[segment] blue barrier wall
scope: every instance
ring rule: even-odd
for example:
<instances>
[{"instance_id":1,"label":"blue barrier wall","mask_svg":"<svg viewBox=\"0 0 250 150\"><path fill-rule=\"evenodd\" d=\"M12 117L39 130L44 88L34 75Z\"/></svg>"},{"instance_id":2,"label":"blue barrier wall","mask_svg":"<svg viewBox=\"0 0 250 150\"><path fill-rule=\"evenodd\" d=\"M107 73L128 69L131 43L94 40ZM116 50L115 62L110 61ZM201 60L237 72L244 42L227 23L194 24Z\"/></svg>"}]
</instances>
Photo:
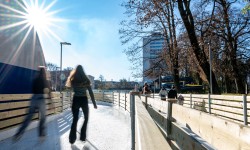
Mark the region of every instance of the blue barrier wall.
<instances>
[{"instance_id":1,"label":"blue barrier wall","mask_svg":"<svg viewBox=\"0 0 250 150\"><path fill-rule=\"evenodd\" d=\"M37 71L29 69L11 65L0 63L0 94L20 94L31 93L32 91L32 81Z\"/></svg>"}]
</instances>

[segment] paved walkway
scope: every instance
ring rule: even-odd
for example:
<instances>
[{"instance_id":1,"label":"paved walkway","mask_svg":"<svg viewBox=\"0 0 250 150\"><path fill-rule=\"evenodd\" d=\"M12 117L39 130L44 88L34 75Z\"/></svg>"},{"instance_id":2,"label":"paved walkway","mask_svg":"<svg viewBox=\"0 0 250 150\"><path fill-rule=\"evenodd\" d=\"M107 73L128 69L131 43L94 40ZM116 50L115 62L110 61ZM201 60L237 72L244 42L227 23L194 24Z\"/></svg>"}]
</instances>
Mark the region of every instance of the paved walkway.
<instances>
[{"instance_id":1,"label":"paved walkway","mask_svg":"<svg viewBox=\"0 0 250 150\"><path fill-rule=\"evenodd\" d=\"M46 139L42 140L38 138L38 134L36 128L26 131L22 138L17 142L13 142L11 138L0 141L0 150L18 149L19 150L28 150L32 149L37 150L81 150L79 149L86 150L126 150L131 149L130 118L129 114L123 110L119 110L119 108L108 105L104 103L98 103L98 109L94 109L92 104L89 104L90 112L88 127L87 132L87 142L83 143L79 141L79 133L76 141L72 146L68 141L68 137L71 123L72 119L71 111L67 111L62 114L58 115L55 119L47 124L47 135ZM83 122L83 117L81 117L78 122L78 131L80 131L81 126Z\"/></svg>"}]
</instances>

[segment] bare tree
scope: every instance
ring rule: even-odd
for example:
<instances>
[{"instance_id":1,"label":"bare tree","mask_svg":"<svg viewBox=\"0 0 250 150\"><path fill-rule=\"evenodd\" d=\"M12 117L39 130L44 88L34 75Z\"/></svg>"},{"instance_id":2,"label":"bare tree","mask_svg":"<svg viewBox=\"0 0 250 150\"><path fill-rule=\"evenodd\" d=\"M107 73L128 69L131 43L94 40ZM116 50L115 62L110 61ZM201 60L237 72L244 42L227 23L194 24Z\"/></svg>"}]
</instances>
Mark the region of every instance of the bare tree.
<instances>
[{"instance_id":1,"label":"bare tree","mask_svg":"<svg viewBox=\"0 0 250 150\"><path fill-rule=\"evenodd\" d=\"M132 63L132 69L137 69L141 72L138 68L142 65L142 48L150 42L140 45L144 37L149 35L153 32L157 32L163 35L166 43L163 49L163 53L158 55L150 64L150 68L143 73L144 75L154 77L154 68L158 67L160 71L165 73L170 71L175 79L175 84L179 86L179 74L183 76L192 75L198 77L199 83L206 82L213 84L213 94L221 93L218 82L219 82L222 88L225 84L226 91L240 93L244 93L244 83L246 79L246 72L240 68L246 67L246 62L250 55L249 44L249 26L249 13L242 14L239 5L244 5L244 3L234 0L197 0L192 3L193 7L191 12L191 0L166 0L162 1L156 0L130 0L123 5L127 9L126 13L130 18L121 23L122 27L120 31L123 44L133 43L129 48L124 51ZM212 67L212 81L210 81L210 65L209 63L210 51L211 49L213 59L211 63ZM183 25L186 30L178 30L179 23ZM180 18L175 15L177 10L180 12ZM177 3L178 9L174 9Z\"/></svg>"},{"instance_id":2,"label":"bare tree","mask_svg":"<svg viewBox=\"0 0 250 150\"><path fill-rule=\"evenodd\" d=\"M235 88L235 93L244 93L245 88L244 87L244 79L243 75L240 70L239 56L244 55L242 56L247 56L247 46L243 46L248 42L249 44L250 35L249 18L241 14L241 10L233 5L240 4L236 1L222 0L215 0L216 4L215 7L217 15L213 18L214 23L212 32L217 36L222 39L221 45L223 49L224 59L223 61L225 65L226 70L228 70L226 75L227 83L234 82ZM226 87L232 87L230 84Z\"/></svg>"},{"instance_id":3,"label":"bare tree","mask_svg":"<svg viewBox=\"0 0 250 150\"><path fill-rule=\"evenodd\" d=\"M57 68L59 68L57 65L52 63L48 62L46 65L48 72L49 70L50 76L50 80L53 91L54 90L59 89L57 88L59 85L59 80L60 82L59 74L57 72Z\"/></svg>"},{"instance_id":4,"label":"bare tree","mask_svg":"<svg viewBox=\"0 0 250 150\"><path fill-rule=\"evenodd\" d=\"M99 77L100 81L100 85L98 86L100 89L104 89L104 80L105 80L103 75L100 75Z\"/></svg>"},{"instance_id":5,"label":"bare tree","mask_svg":"<svg viewBox=\"0 0 250 150\"><path fill-rule=\"evenodd\" d=\"M143 73L143 75L154 77L155 73L154 72L155 68L161 72L167 72L158 64L162 64L164 61L168 61L171 72L174 77L175 84L178 90L179 88L179 82L178 59L178 50L176 30L176 23L174 13L174 2L170 1L145 0L141 1L137 0L133 0L123 4L127 10L126 12L131 16L134 16L135 18L128 21L123 21L122 24L123 28L120 30L121 36L122 41L124 44L136 38L140 40L137 41L142 41L142 37L146 37L154 32L160 33L164 38L166 42L165 43L165 47L162 49L165 50L165 55L160 54L155 59L150 65L150 68ZM125 51L128 56L133 64L134 68L139 67L142 61L138 61L140 57L141 51L145 45L138 46L138 42ZM151 42L149 39L146 43L146 45ZM166 54L167 55L170 55L169 59L166 58Z\"/></svg>"},{"instance_id":6,"label":"bare tree","mask_svg":"<svg viewBox=\"0 0 250 150\"><path fill-rule=\"evenodd\" d=\"M190 1L188 0L177 0L178 4L178 8L183 22L189 37L190 42L192 47L193 52L195 55L198 61L200 66L204 72L208 80L210 74L209 67L209 65L207 57L205 53L201 48L198 41L195 30L194 21L193 15L190 9ZM220 93L220 91L214 72L212 72L212 80L213 81L209 81L210 83L212 82L213 88L213 94Z\"/></svg>"},{"instance_id":7,"label":"bare tree","mask_svg":"<svg viewBox=\"0 0 250 150\"><path fill-rule=\"evenodd\" d=\"M48 62L46 65L48 71L53 71L57 70L57 67L59 67L55 64Z\"/></svg>"},{"instance_id":8,"label":"bare tree","mask_svg":"<svg viewBox=\"0 0 250 150\"><path fill-rule=\"evenodd\" d=\"M242 14L246 14L249 13L250 9L250 1L249 0L245 0L246 2L246 4L242 11L244 13Z\"/></svg>"}]
</instances>

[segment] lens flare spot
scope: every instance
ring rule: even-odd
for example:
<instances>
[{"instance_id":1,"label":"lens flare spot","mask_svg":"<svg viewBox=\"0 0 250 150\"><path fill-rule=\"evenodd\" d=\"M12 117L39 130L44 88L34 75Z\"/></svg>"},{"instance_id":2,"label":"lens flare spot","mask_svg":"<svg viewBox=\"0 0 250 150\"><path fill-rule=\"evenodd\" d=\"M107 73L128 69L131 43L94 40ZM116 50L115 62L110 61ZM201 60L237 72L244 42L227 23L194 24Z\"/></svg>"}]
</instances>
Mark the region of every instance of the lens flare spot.
<instances>
[{"instance_id":1,"label":"lens flare spot","mask_svg":"<svg viewBox=\"0 0 250 150\"><path fill-rule=\"evenodd\" d=\"M37 30L42 30L48 26L49 24L49 19L47 15L46 16L46 12L38 7L31 7L30 9L29 7L26 18L31 25Z\"/></svg>"}]
</instances>

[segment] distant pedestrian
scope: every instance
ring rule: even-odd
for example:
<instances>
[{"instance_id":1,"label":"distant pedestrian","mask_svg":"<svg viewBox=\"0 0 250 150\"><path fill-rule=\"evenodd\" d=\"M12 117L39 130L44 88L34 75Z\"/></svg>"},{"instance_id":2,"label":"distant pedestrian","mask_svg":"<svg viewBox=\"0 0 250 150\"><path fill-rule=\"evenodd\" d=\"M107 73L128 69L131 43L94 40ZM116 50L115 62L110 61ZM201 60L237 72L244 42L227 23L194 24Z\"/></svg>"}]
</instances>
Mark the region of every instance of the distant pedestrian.
<instances>
[{"instance_id":1,"label":"distant pedestrian","mask_svg":"<svg viewBox=\"0 0 250 150\"><path fill-rule=\"evenodd\" d=\"M161 98L161 100L166 100L166 97L168 93L166 89L166 87L165 89L164 87L160 90L159 95Z\"/></svg>"},{"instance_id":2,"label":"distant pedestrian","mask_svg":"<svg viewBox=\"0 0 250 150\"><path fill-rule=\"evenodd\" d=\"M46 74L45 67L39 67L39 71L34 80L33 79L32 88L33 96L32 96L29 109L28 114L24 120L24 121L21 126L17 132L14 136L14 140L19 140L23 134L25 130L31 121L31 120L33 116L36 112L37 109L39 113L40 113L39 118L40 119L38 131L39 135L41 138L46 136L45 126L46 116L45 112L46 108L45 103L45 99L44 94L50 94L49 85L47 80L46 79Z\"/></svg>"},{"instance_id":3,"label":"distant pedestrian","mask_svg":"<svg viewBox=\"0 0 250 150\"><path fill-rule=\"evenodd\" d=\"M179 105L183 105L184 103L184 97L181 95L179 95L177 101L177 102Z\"/></svg>"},{"instance_id":4,"label":"distant pedestrian","mask_svg":"<svg viewBox=\"0 0 250 150\"><path fill-rule=\"evenodd\" d=\"M145 94L151 94L151 90L150 90L148 85L145 81L143 89L143 94L147 95Z\"/></svg>"},{"instance_id":5,"label":"distant pedestrian","mask_svg":"<svg viewBox=\"0 0 250 150\"><path fill-rule=\"evenodd\" d=\"M168 94L168 98L173 98L177 99L177 91L175 90L175 86L171 86L173 87L169 90Z\"/></svg>"},{"instance_id":6,"label":"distant pedestrian","mask_svg":"<svg viewBox=\"0 0 250 150\"><path fill-rule=\"evenodd\" d=\"M79 111L80 107L82 109L84 116L84 122L81 129L80 134L80 140L82 141L86 141L86 134L88 119L89 115L89 111L87 93L87 89L89 93L93 104L95 109L97 109L97 107L92 89L91 90L91 85L90 81L86 75L81 65L78 65L70 74L66 83L66 86L69 87L73 88L74 93L72 107L73 120L69 136L69 141L72 145L75 142L76 138L77 126Z\"/></svg>"}]
</instances>

